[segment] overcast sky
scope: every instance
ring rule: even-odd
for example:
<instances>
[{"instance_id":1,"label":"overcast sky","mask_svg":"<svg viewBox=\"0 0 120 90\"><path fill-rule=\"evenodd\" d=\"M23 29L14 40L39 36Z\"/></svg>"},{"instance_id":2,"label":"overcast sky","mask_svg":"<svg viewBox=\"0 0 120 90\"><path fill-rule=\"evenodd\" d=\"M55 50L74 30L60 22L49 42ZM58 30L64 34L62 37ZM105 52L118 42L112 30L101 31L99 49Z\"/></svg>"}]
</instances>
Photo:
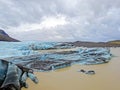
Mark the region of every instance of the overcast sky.
<instances>
[{"instance_id":1,"label":"overcast sky","mask_svg":"<svg viewBox=\"0 0 120 90\"><path fill-rule=\"evenodd\" d=\"M50 41L82 41L80 40L89 41L107 41L111 40L120 39L120 0L0 0L0 28L3 29L13 37L22 41L27 40L31 40Z\"/></svg>"}]
</instances>

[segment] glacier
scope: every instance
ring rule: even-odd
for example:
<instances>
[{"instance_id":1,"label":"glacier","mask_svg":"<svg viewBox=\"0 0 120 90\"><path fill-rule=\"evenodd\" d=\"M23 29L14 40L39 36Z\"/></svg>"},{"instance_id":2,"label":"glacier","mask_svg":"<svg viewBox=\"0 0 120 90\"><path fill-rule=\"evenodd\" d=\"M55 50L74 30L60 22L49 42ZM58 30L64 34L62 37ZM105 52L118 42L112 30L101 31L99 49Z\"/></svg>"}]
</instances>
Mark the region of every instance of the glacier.
<instances>
[{"instance_id":1,"label":"glacier","mask_svg":"<svg viewBox=\"0 0 120 90\"><path fill-rule=\"evenodd\" d=\"M60 43L50 42L42 42L31 41L27 42L0 42L0 58L12 57L17 56L25 56L32 55L40 53L34 50L42 50L54 48L54 46L59 44Z\"/></svg>"},{"instance_id":2,"label":"glacier","mask_svg":"<svg viewBox=\"0 0 120 90\"><path fill-rule=\"evenodd\" d=\"M76 47L68 43L56 42L40 42L32 41L28 42L0 42L0 59L4 59L5 60L13 63L17 65L19 65L19 64L28 68L36 69L40 71L46 71L61 68L72 65L72 64L76 63L86 65L101 64L109 62L112 56L112 55L109 48L92 48L82 47L78 47L72 51L71 48L75 48ZM53 52L39 53L45 50L58 50L56 49L60 49L64 51L59 52ZM65 51L63 50L66 49L70 49L69 51Z\"/></svg>"}]
</instances>

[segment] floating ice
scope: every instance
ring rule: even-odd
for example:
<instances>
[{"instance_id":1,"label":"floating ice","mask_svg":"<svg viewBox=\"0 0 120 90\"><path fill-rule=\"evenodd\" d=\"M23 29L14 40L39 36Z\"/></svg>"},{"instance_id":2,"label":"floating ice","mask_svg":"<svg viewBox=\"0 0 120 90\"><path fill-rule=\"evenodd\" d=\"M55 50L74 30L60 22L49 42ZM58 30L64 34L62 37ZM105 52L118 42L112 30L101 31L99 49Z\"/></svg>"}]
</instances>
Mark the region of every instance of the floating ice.
<instances>
[{"instance_id":1,"label":"floating ice","mask_svg":"<svg viewBox=\"0 0 120 90\"><path fill-rule=\"evenodd\" d=\"M38 54L38 52L34 50L42 50L47 49L54 48L54 46L58 43L50 42L44 42L46 43L38 42L0 42L0 58L12 57L17 56L25 56Z\"/></svg>"},{"instance_id":2,"label":"floating ice","mask_svg":"<svg viewBox=\"0 0 120 90\"><path fill-rule=\"evenodd\" d=\"M50 53L41 54L37 51L35 50L41 50L46 49L44 50L59 48L63 48L64 45L67 48L71 48L74 46L68 44L68 47L67 46L67 44L58 43L50 42L18 42L0 42L0 58L5 58L15 64L19 64L23 65L27 67L31 67L31 64L32 66L34 62L35 64L33 65L37 67L42 68L44 66L50 69L54 66L57 68L57 66L61 67L65 66L69 66L62 63L65 62L66 64L66 61L70 63L74 63L76 62L82 64L95 64L108 63L111 58L110 49L108 48L78 48L73 51L64 51L60 52ZM39 65L41 61L42 61L43 65L40 67L39 66ZM46 65L46 61L49 61L48 65L47 63ZM37 61L39 64L38 64L35 62ZM56 65L57 62L58 65ZM51 63L52 60L52 65ZM64 66L59 66L62 65ZM54 60L55 62L53 62ZM55 65L53 64L55 63ZM11 57L13 58L10 58ZM61 61L63 62L60 62Z\"/></svg>"},{"instance_id":3,"label":"floating ice","mask_svg":"<svg viewBox=\"0 0 120 90\"><path fill-rule=\"evenodd\" d=\"M0 59L0 90L21 90L22 87L27 87L27 83L26 82L27 78L30 78L33 82L38 83L38 79L37 78L33 73L32 71L31 73L31 69L27 68L24 67L20 65L16 65L10 62Z\"/></svg>"}]
</instances>

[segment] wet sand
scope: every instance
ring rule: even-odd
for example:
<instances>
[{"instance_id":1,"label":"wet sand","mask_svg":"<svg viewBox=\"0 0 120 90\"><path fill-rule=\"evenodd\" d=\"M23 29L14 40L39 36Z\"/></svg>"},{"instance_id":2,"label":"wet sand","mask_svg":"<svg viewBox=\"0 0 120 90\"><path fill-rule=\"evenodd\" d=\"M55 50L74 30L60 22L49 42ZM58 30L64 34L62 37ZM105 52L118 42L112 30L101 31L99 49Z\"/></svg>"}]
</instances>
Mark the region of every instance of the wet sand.
<instances>
[{"instance_id":1,"label":"wet sand","mask_svg":"<svg viewBox=\"0 0 120 90\"><path fill-rule=\"evenodd\" d=\"M24 88L21 90L120 90L120 68L119 70L120 64L120 48L111 48L111 51L113 55L115 55L109 63L96 65L74 65L70 67L65 68L54 71L48 72L35 72L35 73L39 80L39 84L35 84L30 80L28 79L27 81L29 85L29 87L28 89L24 89ZM97 73L94 75L88 75L77 71L81 69L88 70L93 70Z\"/></svg>"}]
</instances>

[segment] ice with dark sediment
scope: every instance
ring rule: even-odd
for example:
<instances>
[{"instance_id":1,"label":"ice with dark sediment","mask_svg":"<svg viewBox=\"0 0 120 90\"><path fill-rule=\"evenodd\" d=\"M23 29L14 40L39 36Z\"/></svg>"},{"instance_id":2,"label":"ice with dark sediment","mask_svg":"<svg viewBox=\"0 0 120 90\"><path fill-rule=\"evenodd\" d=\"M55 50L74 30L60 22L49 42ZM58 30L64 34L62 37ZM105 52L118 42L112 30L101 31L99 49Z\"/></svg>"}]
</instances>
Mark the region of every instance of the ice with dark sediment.
<instances>
[{"instance_id":1,"label":"ice with dark sediment","mask_svg":"<svg viewBox=\"0 0 120 90\"><path fill-rule=\"evenodd\" d=\"M36 50L44 50L60 48L62 49L65 48L71 48L75 47L71 45L66 43L47 42L0 42L0 58L4 58L5 60L9 60L11 62L15 64L18 64L23 65L27 67L36 69L36 68L40 70L50 70L54 68L54 69L56 68L68 66L74 63L85 64L100 64L109 62L110 58L111 60L111 56L110 49L108 48L78 48L72 51L66 51L50 53L41 54Z\"/></svg>"},{"instance_id":2,"label":"ice with dark sediment","mask_svg":"<svg viewBox=\"0 0 120 90\"><path fill-rule=\"evenodd\" d=\"M73 48L75 46L69 45L71 44L67 45L66 43L62 44L63 43L47 42L7 42L0 42L0 84L1 88L0 87L0 90L2 90L3 87L3 90L8 90L11 88L11 90L20 90L22 86L23 87L28 87L26 80L28 77L33 81L38 84L38 80L37 79L31 71L31 70L44 71L48 71L57 69L65 67L70 66L75 63L80 64L91 65L95 64L99 64L108 63L110 60L112 56L112 55L109 48L82 48L80 47L72 50L66 51L65 52L64 49ZM48 50L51 49L63 49L63 50L64 51L58 52L46 53L40 54L38 50ZM11 77L15 79L11 81ZM4 89L4 88L6 88L8 89ZM11 85L12 83L12 87Z\"/></svg>"},{"instance_id":3,"label":"ice with dark sediment","mask_svg":"<svg viewBox=\"0 0 120 90\"><path fill-rule=\"evenodd\" d=\"M31 69L27 68L24 67L20 65L16 65L10 62L0 59L0 90L21 90L22 87L28 87L26 82L27 78L30 78L33 82L38 83L38 79L36 77L33 73Z\"/></svg>"}]
</instances>

